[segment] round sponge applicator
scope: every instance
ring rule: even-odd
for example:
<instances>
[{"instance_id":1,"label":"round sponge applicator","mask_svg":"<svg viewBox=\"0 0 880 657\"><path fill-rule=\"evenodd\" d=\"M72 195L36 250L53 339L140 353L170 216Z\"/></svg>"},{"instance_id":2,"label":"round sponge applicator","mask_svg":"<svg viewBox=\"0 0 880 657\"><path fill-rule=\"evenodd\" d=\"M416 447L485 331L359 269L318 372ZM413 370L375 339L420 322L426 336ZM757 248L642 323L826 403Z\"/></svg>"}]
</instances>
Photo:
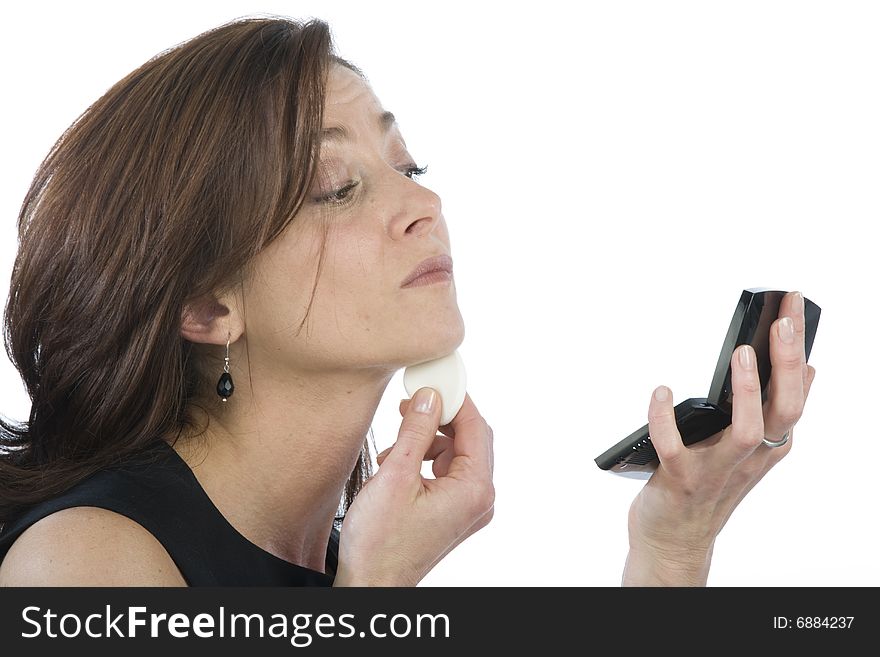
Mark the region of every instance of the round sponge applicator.
<instances>
[{"instance_id":1,"label":"round sponge applicator","mask_svg":"<svg viewBox=\"0 0 880 657\"><path fill-rule=\"evenodd\" d=\"M463 361L457 350L446 356L407 367L404 372L403 381L407 393L411 398L417 390L423 387L431 387L437 391L441 399L441 411L440 426L448 424L456 415L463 404L466 392L466 373Z\"/></svg>"}]
</instances>

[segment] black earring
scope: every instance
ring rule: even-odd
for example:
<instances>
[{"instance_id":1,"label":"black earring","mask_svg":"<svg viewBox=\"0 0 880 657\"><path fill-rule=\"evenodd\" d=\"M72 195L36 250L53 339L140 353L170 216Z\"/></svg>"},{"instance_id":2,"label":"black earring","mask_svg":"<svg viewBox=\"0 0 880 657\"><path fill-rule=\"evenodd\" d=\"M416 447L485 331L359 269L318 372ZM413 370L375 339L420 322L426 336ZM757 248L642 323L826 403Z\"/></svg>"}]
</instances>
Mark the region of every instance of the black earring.
<instances>
[{"instance_id":1,"label":"black earring","mask_svg":"<svg viewBox=\"0 0 880 657\"><path fill-rule=\"evenodd\" d=\"M219 380L217 386L217 392L220 397L222 402L226 402L228 398L233 394L234 388L233 380L229 371L229 339L231 336L231 332L227 340L225 362L224 367L224 371Z\"/></svg>"}]
</instances>

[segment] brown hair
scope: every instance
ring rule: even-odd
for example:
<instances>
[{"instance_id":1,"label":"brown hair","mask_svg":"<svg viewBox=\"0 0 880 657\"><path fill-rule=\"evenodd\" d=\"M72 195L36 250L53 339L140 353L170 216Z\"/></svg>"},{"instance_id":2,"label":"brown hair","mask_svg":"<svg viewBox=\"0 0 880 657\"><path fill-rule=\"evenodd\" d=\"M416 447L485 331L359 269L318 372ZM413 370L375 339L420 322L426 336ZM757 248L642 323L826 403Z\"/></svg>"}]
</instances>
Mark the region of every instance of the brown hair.
<instances>
[{"instance_id":1,"label":"brown hair","mask_svg":"<svg viewBox=\"0 0 880 657\"><path fill-rule=\"evenodd\" d=\"M0 419L0 524L158 440L198 426L193 411L212 395L221 366L208 369L204 362L218 360L218 346L190 344L179 333L185 304L241 286L257 253L282 232L300 209L316 176L327 78L331 64L342 64L366 79L357 67L335 55L328 24L315 18L303 23L275 16L234 20L159 53L111 87L62 134L38 168L17 217L19 244L3 321L6 352L23 379L32 403L29 421L20 424ZM339 506L342 515L372 471L366 439ZM323 260L323 249L312 289L312 300Z\"/></svg>"}]
</instances>

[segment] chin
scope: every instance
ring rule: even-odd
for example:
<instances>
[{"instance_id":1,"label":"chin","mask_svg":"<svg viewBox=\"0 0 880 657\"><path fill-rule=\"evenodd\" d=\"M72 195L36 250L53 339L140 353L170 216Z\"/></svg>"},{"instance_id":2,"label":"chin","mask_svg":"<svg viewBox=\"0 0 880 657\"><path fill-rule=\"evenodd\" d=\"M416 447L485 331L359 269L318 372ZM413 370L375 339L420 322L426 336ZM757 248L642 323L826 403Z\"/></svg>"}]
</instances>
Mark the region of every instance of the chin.
<instances>
[{"instance_id":1,"label":"chin","mask_svg":"<svg viewBox=\"0 0 880 657\"><path fill-rule=\"evenodd\" d=\"M438 321L431 322L424 330L407 341L409 346L408 353L404 355L404 361L408 365L427 361L445 356L453 352L463 343L465 335L465 327L460 315L456 313L451 317L446 317Z\"/></svg>"}]
</instances>

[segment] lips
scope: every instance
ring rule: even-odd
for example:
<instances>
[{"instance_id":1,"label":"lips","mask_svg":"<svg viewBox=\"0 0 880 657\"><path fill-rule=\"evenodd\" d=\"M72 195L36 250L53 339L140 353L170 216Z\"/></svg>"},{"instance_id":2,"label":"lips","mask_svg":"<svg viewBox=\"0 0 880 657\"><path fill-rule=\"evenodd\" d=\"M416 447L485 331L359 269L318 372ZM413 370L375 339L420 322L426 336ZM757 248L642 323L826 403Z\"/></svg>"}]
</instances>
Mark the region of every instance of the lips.
<instances>
[{"instance_id":1,"label":"lips","mask_svg":"<svg viewBox=\"0 0 880 657\"><path fill-rule=\"evenodd\" d=\"M453 265L451 256L446 255L441 255L429 258L421 262L401 283L401 287L405 287L421 276L432 272L443 271L447 272L451 274Z\"/></svg>"}]
</instances>

